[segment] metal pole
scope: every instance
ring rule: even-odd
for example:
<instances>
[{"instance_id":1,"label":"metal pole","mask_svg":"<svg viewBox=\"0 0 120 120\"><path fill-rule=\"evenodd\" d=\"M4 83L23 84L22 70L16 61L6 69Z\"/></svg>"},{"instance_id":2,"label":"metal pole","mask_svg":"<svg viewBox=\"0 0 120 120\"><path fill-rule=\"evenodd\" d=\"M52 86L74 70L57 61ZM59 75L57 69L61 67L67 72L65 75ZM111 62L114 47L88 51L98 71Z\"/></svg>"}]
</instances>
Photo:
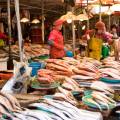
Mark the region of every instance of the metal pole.
<instances>
[{"instance_id":1,"label":"metal pole","mask_svg":"<svg viewBox=\"0 0 120 120\"><path fill-rule=\"evenodd\" d=\"M45 35L45 31L43 30L45 30L44 23L44 0L42 0L42 40L44 44Z\"/></svg>"},{"instance_id":2,"label":"metal pole","mask_svg":"<svg viewBox=\"0 0 120 120\"><path fill-rule=\"evenodd\" d=\"M14 0L15 4L15 9L17 21L18 37L19 43L19 50L20 58L20 62L23 62L23 42L21 30L20 19L19 5L19 0Z\"/></svg>"},{"instance_id":3,"label":"metal pole","mask_svg":"<svg viewBox=\"0 0 120 120\"><path fill-rule=\"evenodd\" d=\"M74 20L72 20L72 28L73 40L73 52L75 57L75 45L76 47L75 43L76 45L75 41L76 43L75 37L76 39L75 35L74 22ZM72 7L72 12L74 12L74 7Z\"/></svg>"}]
</instances>

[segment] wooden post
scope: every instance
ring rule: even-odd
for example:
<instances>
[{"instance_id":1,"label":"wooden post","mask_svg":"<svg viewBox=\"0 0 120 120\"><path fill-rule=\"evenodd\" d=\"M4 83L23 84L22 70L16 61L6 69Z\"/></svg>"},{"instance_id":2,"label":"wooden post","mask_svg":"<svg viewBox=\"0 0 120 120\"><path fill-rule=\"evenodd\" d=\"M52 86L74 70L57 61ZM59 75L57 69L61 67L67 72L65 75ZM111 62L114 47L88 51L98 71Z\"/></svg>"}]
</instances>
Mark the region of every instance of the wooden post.
<instances>
[{"instance_id":1,"label":"wooden post","mask_svg":"<svg viewBox=\"0 0 120 120\"><path fill-rule=\"evenodd\" d=\"M87 30L91 29L89 27L89 18L88 7L88 1L90 0L87 0L87 14L88 18L87 23Z\"/></svg>"},{"instance_id":2,"label":"wooden post","mask_svg":"<svg viewBox=\"0 0 120 120\"><path fill-rule=\"evenodd\" d=\"M7 0L7 4L8 16L8 34L9 38L8 36L9 44L9 57L7 63L7 69L9 70L13 69L13 60L11 54L11 16L10 12L11 14L10 7L10 0Z\"/></svg>"},{"instance_id":3,"label":"wooden post","mask_svg":"<svg viewBox=\"0 0 120 120\"><path fill-rule=\"evenodd\" d=\"M44 0L42 0L42 40L44 44L45 34L44 21L45 18L44 17Z\"/></svg>"},{"instance_id":4,"label":"wooden post","mask_svg":"<svg viewBox=\"0 0 120 120\"><path fill-rule=\"evenodd\" d=\"M72 28L73 40L73 53L75 57L75 45L76 47L75 43L76 45L76 41L75 38L76 40L75 34L74 21L73 19L72 22ZM74 12L74 7L72 7L72 12Z\"/></svg>"},{"instance_id":5,"label":"wooden post","mask_svg":"<svg viewBox=\"0 0 120 120\"><path fill-rule=\"evenodd\" d=\"M101 9L101 2L99 5L99 21L102 21Z\"/></svg>"},{"instance_id":6,"label":"wooden post","mask_svg":"<svg viewBox=\"0 0 120 120\"><path fill-rule=\"evenodd\" d=\"M19 43L19 50L20 58L20 62L23 62L23 40L21 30L20 18L19 5L19 0L14 0L15 4L15 9L17 21L18 37Z\"/></svg>"}]
</instances>

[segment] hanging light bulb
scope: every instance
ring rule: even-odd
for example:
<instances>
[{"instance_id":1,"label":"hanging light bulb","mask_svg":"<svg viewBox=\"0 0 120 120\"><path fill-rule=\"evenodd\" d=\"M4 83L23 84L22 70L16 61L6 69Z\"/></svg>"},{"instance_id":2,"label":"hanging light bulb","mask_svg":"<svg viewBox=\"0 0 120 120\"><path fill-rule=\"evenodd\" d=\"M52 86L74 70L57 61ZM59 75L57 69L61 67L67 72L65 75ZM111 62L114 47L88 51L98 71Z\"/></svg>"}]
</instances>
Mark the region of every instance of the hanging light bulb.
<instances>
[{"instance_id":1,"label":"hanging light bulb","mask_svg":"<svg viewBox=\"0 0 120 120\"><path fill-rule=\"evenodd\" d=\"M85 20L81 19L80 19L81 22Z\"/></svg>"},{"instance_id":2,"label":"hanging light bulb","mask_svg":"<svg viewBox=\"0 0 120 120\"><path fill-rule=\"evenodd\" d=\"M35 19L30 23L37 24L41 22L37 19Z\"/></svg>"},{"instance_id":3,"label":"hanging light bulb","mask_svg":"<svg viewBox=\"0 0 120 120\"><path fill-rule=\"evenodd\" d=\"M111 15L113 11L109 8L111 7L109 7L106 13L109 15Z\"/></svg>"},{"instance_id":4,"label":"hanging light bulb","mask_svg":"<svg viewBox=\"0 0 120 120\"><path fill-rule=\"evenodd\" d=\"M76 29L76 26L74 24L74 29Z\"/></svg>"},{"instance_id":5,"label":"hanging light bulb","mask_svg":"<svg viewBox=\"0 0 120 120\"><path fill-rule=\"evenodd\" d=\"M29 19L25 17L21 19L20 22L27 23L25 22L29 22Z\"/></svg>"},{"instance_id":6,"label":"hanging light bulb","mask_svg":"<svg viewBox=\"0 0 120 120\"><path fill-rule=\"evenodd\" d=\"M82 28L82 30L85 30L86 26L84 25Z\"/></svg>"},{"instance_id":7,"label":"hanging light bulb","mask_svg":"<svg viewBox=\"0 0 120 120\"><path fill-rule=\"evenodd\" d=\"M72 19L67 19L67 23L72 23Z\"/></svg>"}]
</instances>

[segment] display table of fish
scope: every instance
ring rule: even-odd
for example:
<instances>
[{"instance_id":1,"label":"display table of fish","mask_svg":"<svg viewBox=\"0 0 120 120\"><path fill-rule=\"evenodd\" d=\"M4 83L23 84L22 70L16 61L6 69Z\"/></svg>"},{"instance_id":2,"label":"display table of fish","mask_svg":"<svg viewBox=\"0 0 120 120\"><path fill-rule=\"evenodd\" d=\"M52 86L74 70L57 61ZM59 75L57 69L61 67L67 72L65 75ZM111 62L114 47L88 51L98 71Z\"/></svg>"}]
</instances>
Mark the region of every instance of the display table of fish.
<instances>
[{"instance_id":1,"label":"display table of fish","mask_svg":"<svg viewBox=\"0 0 120 120\"><path fill-rule=\"evenodd\" d=\"M95 108L99 108L101 112L103 109L107 109L109 110L115 107L116 106L116 102L113 100L114 94L114 90L111 88L106 84L102 82L98 81L95 82L94 81L91 85L91 89L93 90L85 92L85 95L82 100L83 100L84 103L89 106Z\"/></svg>"},{"instance_id":2,"label":"display table of fish","mask_svg":"<svg viewBox=\"0 0 120 120\"><path fill-rule=\"evenodd\" d=\"M79 109L71 104L67 102L63 101L48 99L45 98L31 104L30 104L25 108L21 107L17 99L11 95L4 92L0 92L0 114L1 112L0 120L103 120L102 114L98 112L92 112L85 110Z\"/></svg>"}]
</instances>

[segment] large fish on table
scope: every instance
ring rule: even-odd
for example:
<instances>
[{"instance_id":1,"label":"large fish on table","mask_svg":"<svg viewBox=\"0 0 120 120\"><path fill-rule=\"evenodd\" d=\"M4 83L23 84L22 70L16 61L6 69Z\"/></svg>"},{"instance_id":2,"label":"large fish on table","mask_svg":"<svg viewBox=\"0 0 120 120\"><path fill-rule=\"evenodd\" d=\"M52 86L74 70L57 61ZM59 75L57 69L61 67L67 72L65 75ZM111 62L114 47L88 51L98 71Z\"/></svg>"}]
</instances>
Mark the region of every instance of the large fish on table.
<instances>
[{"instance_id":1,"label":"large fish on table","mask_svg":"<svg viewBox=\"0 0 120 120\"><path fill-rule=\"evenodd\" d=\"M96 77L98 75L96 73L90 72L84 70L76 69L78 68L72 70L74 71L74 72L79 75L89 76Z\"/></svg>"},{"instance_id":2,"label":"large fish on table","mask_svg":"<svg viewBox=\"0 0 120 120\"><path fill-rule=\"evenodd\" d=\"M117 79L115 80L120 80L120 75L118 75L112 72L106 71L102 71L102 73L111 77Z\"/></svg>"},{"instance_id":3,"label":"large fish on table","mask_svg":"<svg viewBox=\"0 0 120 120\"><path fill-rule=\"evenodd\" d=\"M117 69L113 68L109 68L105 67L107 68L100 68L99 71L102 72L110 72L115 74L120 75L120 73Z\"/></svg>"},{"instance_id":4,"label":"large fish on table","mask_svg":"<svg viewBox=\"0 0 120 120\"><path fill-rule=\"evenodd\" d=\"M75 75L71 76L72 79L79 80L87 80L96 79L94 77L90 76L77 75Z\"/></svg>"},{"instance_id":5,"label":"large fish on table","mask_svg":"<svg viewBox=\"0 0 120 120\"><path fill-rule=\"evenodd\" d=\"M93 89L104 92L107 94L114 94L114 90L106 84L104 82L98 81L96 81L92 83L90 87L92 88L90 89Z\"/></svg>"},{"instance_id":6,"label":"large fish on table","mask_svg":"<svg viewBox=\"0 0 120 120\"><path fill-rule=\"evenodd\" d=\"M79 120L103 120L101 113L97 112L93 112L85 110L79 109L71 104L67 102L63 101L54 100L50 99L45 99L45 101L53 101L54 103L58 103L59 105L64 107L69 109L64 109L66 110L71 110L73 113L74 114L81 117L80 118ZM61 106L60 108L62 108Z\"/></svg>"},{"instance_id":7,"label":"large fish on table","mask_svg":"<svg viewBox=\"0 0 120 120\"><path fill-rule=\"evenodd\" d=\"M0 96L1 95L7 98L15 110L16 109L21 110L21 108L20 104L16 98L10 94L9 94L5 92L0 92Z\"/></svg>"},{"instance_id":8,"label":"large fish on table","mask_svg":"<svg viewBox=\"0 0 120 120\"><path fill-rule=\"evenodd\" d=\"M43 110L49 112L58 116L64 120L71 120L65 116L61 111L50 106L44 103L34 103L28 106L39 108L41 110Z\"/></svg>"}]
</instances>

